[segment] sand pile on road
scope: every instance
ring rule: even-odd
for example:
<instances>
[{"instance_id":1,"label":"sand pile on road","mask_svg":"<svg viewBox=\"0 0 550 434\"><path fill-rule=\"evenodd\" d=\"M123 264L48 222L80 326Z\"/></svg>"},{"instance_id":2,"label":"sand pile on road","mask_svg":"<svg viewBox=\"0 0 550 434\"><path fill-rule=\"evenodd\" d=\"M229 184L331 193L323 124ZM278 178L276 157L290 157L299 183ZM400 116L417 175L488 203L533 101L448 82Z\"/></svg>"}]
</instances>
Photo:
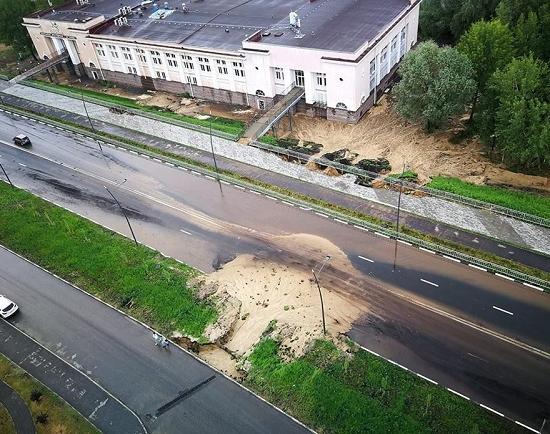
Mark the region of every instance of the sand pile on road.
<instances>
[{"instance_id":1,"label":"sand pile on road","mask_svg":"<svg viewBox=\"0 0 550 434\"><path fill-rule=\"evenodd\" d=\"M245 356L260 339L272 321L276 321L276 333L281 342L284 358L292 358L301 356L312 340L322 336L322 326L320 301L317 287L308 268L299 264L278 263L251 255L242 255L227 264L222 269L204 277L201 287L202 296L209 296L219 300L219 307L229 306L217 323L208 328L205 335L216 341L235 357ZM353 321L368 310L366 306L340 292L322 286L325 309L327 331L330 337L335 338L349 330ZM277 237L274 243L284 248L290 247L305 251L319 262L326 254L330 254L335 264L351 266L343 253L331 243L321 238L307 235ZM225 359L220 368L227 372L232 369ZM204 358L216 364L207 353ZM323 286L323 274L320 281Z\"/></svg>"},{"instance_id":2,"label":"sand pile on road","mask_svg":"<svg viewBox=\"0 0 550 434\"><path fill-rule=\"evenodd\" d=\"M301 114L293 116L292 124L293 132L289 131L288 119L284 117L276 134L281 137L290 137L323 144L322 154L346 148L359 154L355 161L365 158L377 158L382 157L388 159L394 172L400 171L404 162L414 171L418 173L420 182L427 182L430 177L441 175L457 177L470 182L503 185L511 185L518 188L532 188L550 191L550 183L547 177L526 175L512 172L490 161L485 154L484 146L477 140L469 140L463 143L455 144L450 142L451 132L427 134L417 125L408 123L398 116L389 105L387 97L380 99L380 105L371 109L356 125L345 124L318 118L311 118Z\"/></svg>"}]
</instances>

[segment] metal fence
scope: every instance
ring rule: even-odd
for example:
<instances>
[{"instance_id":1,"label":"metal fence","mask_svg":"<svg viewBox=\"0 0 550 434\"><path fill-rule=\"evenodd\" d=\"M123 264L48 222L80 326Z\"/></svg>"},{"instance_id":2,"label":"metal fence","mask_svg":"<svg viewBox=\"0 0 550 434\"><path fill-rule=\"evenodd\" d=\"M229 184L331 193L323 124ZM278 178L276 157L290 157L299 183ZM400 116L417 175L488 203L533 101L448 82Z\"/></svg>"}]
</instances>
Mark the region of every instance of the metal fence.
<instances>
[{"instance_id":1,"label":"metal fence","mask_svg":"<svg viewBox=\"0 0 550 434\"><path fill-rule=\"evenodd\" d=\"M401 185L407 189L422 192L427 195L445 200L496 213L540 226L550 228L550 219L526 213L491 203L478 200L449 192L434 189L414 183L388 176L384 176L374 172L367 171L351 165L347 165L332 161L322 157L316 158L304 153L264 143L258 141L254 141L249 144L255 147L261 149L296 160L303 164L313 159L317 164L334 168L340 172L350 174L368 179L382 178L387 183L393 185Z\"/></svg>"},{"instance_id":2,"label":"metal fence","mask_svg":"<svg viewBox=\"0 0 550 434\"><path fill-rule=\"evenodd\" d=\"M136 115L167 123L206 134L210 134L210 128L176 119L169 118L146 111L131 108L124 105L109 102L89 96L79 94L78 89L72 91L28 81L22 81L23 85L58 94L76 99L83 99L87 102L102 106L108 108L113 108ZM212 135L229 140L235 141L239 139L239 135L224 132L211 128Z\"/></svg>"},{"instance_id":3,"label":"metal fence","mask_svg":"<svg viewBox=\"0 0 550 434\"><path fill-rule=\"evenodd\" d=\"M467 264L471 264L489 271L545 290L550 292L550 282L473 256L409 235L397 231L391 228L386 228L356 217L352 217L346 214L336 211L281 193L260 186L236 177L229 176L222 173L218 174L213 170L182 161L176 158L168 157L149 150L84 130L45 118L10 106L6 107L11 112L23 114L31 118L46 120L49 124L60 127L66 130L84 135L104 143L108 143L117 147L128 149L147 156L214 177L218 176L222 180L231 184L240 186L298 206L306 210L310 210L330 217L335 220L374 232L391 238L400 240L411 245L426 249L438 254L452 258Z\"/></svg>"}]
</instances>

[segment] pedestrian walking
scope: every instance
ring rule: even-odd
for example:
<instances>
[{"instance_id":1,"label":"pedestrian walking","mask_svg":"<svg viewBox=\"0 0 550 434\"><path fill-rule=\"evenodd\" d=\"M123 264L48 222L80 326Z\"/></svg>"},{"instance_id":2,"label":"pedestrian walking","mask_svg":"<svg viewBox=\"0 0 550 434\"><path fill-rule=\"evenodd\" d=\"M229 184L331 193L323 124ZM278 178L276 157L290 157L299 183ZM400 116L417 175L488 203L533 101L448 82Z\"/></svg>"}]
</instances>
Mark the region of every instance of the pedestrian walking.
<instances>
[{"instance_id":1,"label":"pedestrian walking","mask_svg":"<svg viewBox=\"0 0 550 434\"><path fill-rule=\"evenodd\" d=\"M169 346L169 341L165 338L163 338L162 343L162 347L163 349L167 349Z\"/></svg>"}]
</instances>

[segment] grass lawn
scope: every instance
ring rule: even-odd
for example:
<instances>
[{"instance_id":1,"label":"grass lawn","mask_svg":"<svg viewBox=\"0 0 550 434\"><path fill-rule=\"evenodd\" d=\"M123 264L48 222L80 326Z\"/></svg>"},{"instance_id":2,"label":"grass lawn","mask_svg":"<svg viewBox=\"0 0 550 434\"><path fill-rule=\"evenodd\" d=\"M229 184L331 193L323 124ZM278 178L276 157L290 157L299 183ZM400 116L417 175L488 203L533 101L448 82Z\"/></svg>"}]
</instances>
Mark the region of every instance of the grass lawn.
<instances>
[{"instance_id":1,"label":"grass lawn","mask_svg":"<svg viewBox=\"0 0 550 434\"><path fill-rule=\"evenodd\" d=\"M0 356L0 379L14 389L25 402L30 409L36 428L38 434L80 433L79 434L98 433L100 432L75 410L67 404L60 398L39 382L34 379L23 370L13 364L3 356ZM36 419L38 415L47 415L47 423L37 423ZM9 433L12 431L5 431L4 426L10 427L2 424L2 416L0 413L0 433ZM41 395L38 401L31 400L31 394L38 391Z\"/></svg>"},{"instance_id":2,"label":"grass lawn","mask_svg":"<svg viewBox=\"0 0 550 434\"><path fill-rule=\"evenodd\" d=\"M165 333L176 330L200 338L206 326L216 318L217 313L211 305L197 300L194 296L194 290L187 285L188 279L198 274L197 270L173 260L163 257L157 252L143 246L136 247L130 240L22 190L12 188L0 181L0 243L106 301L116 306Z\"/></svg>"},{"instance_id":3,"label":"grass lawn","mask_svg":"<svg viewBox=\"0 0 550 434\"><path fill-rule=\"evenodd\" d=\"M550 219L550 195L546 196L499 187L471 184L456 178L437 176L427 186L431 188L449 192L498 205L545 218Z\"/></svg>"},{"instance_id":4,"label":"grass lawn","mask_svg":"<svg viewBox=\"0 0 550 434\"><path fill-rule=\"evenodd\" d=\"M100 100L104 102L114 104L164 117L176 121L181 121L206 128L210 127L210 119L199 119L194 117L176 113L165 108L152 106L147 106L139 104L132 99L108 94L88 89L83 89L67 85L58 84L58 85L42 81L32 80L32 82L40 87L50 88L55 91L64 91L72 94L76 97L81 97L82 92L86 96ZM244 132L245 124L241 121L220 117L212 116L212 129L226 133L238 137Z\"/></svg>"},{"instance_id":5,"label":"grass lawn","mask_svg":"<svg viewBox=\"0 0 550 434\"><path fill-rule=\"evenodd\" d=\"M523 432L518 426L508 420L495 415L482 408L362 350L351 355L345 354L328 341L317 341L312 351L301 358L288 363L282 362L278 355L278 343L271 339L266 339L257 346L249 358L251 366L246 382L270 401L286 410L320 433L397 433L402 434L437 433L456 434L475 433L494 434Z\"/></svg>"}]
</instances>

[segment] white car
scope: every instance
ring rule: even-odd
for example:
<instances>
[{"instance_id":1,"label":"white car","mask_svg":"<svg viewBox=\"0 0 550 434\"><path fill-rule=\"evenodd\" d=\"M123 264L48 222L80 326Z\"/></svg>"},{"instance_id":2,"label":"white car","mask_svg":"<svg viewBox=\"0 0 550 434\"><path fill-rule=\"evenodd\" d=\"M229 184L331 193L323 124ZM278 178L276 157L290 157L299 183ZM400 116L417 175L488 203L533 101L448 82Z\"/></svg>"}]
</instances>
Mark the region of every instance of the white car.
<instances>
[{"instance_id":1,"label":"white car","mask_svg":"<svg viewBox=\"0 0 550 434\"><path fill-rule=\"evenodd\" d=\"M18 306L14 302L2 295L0 295L0 316L3 318L7 318L14 314L18 309Z\"/></svg>"}]
</instances>

